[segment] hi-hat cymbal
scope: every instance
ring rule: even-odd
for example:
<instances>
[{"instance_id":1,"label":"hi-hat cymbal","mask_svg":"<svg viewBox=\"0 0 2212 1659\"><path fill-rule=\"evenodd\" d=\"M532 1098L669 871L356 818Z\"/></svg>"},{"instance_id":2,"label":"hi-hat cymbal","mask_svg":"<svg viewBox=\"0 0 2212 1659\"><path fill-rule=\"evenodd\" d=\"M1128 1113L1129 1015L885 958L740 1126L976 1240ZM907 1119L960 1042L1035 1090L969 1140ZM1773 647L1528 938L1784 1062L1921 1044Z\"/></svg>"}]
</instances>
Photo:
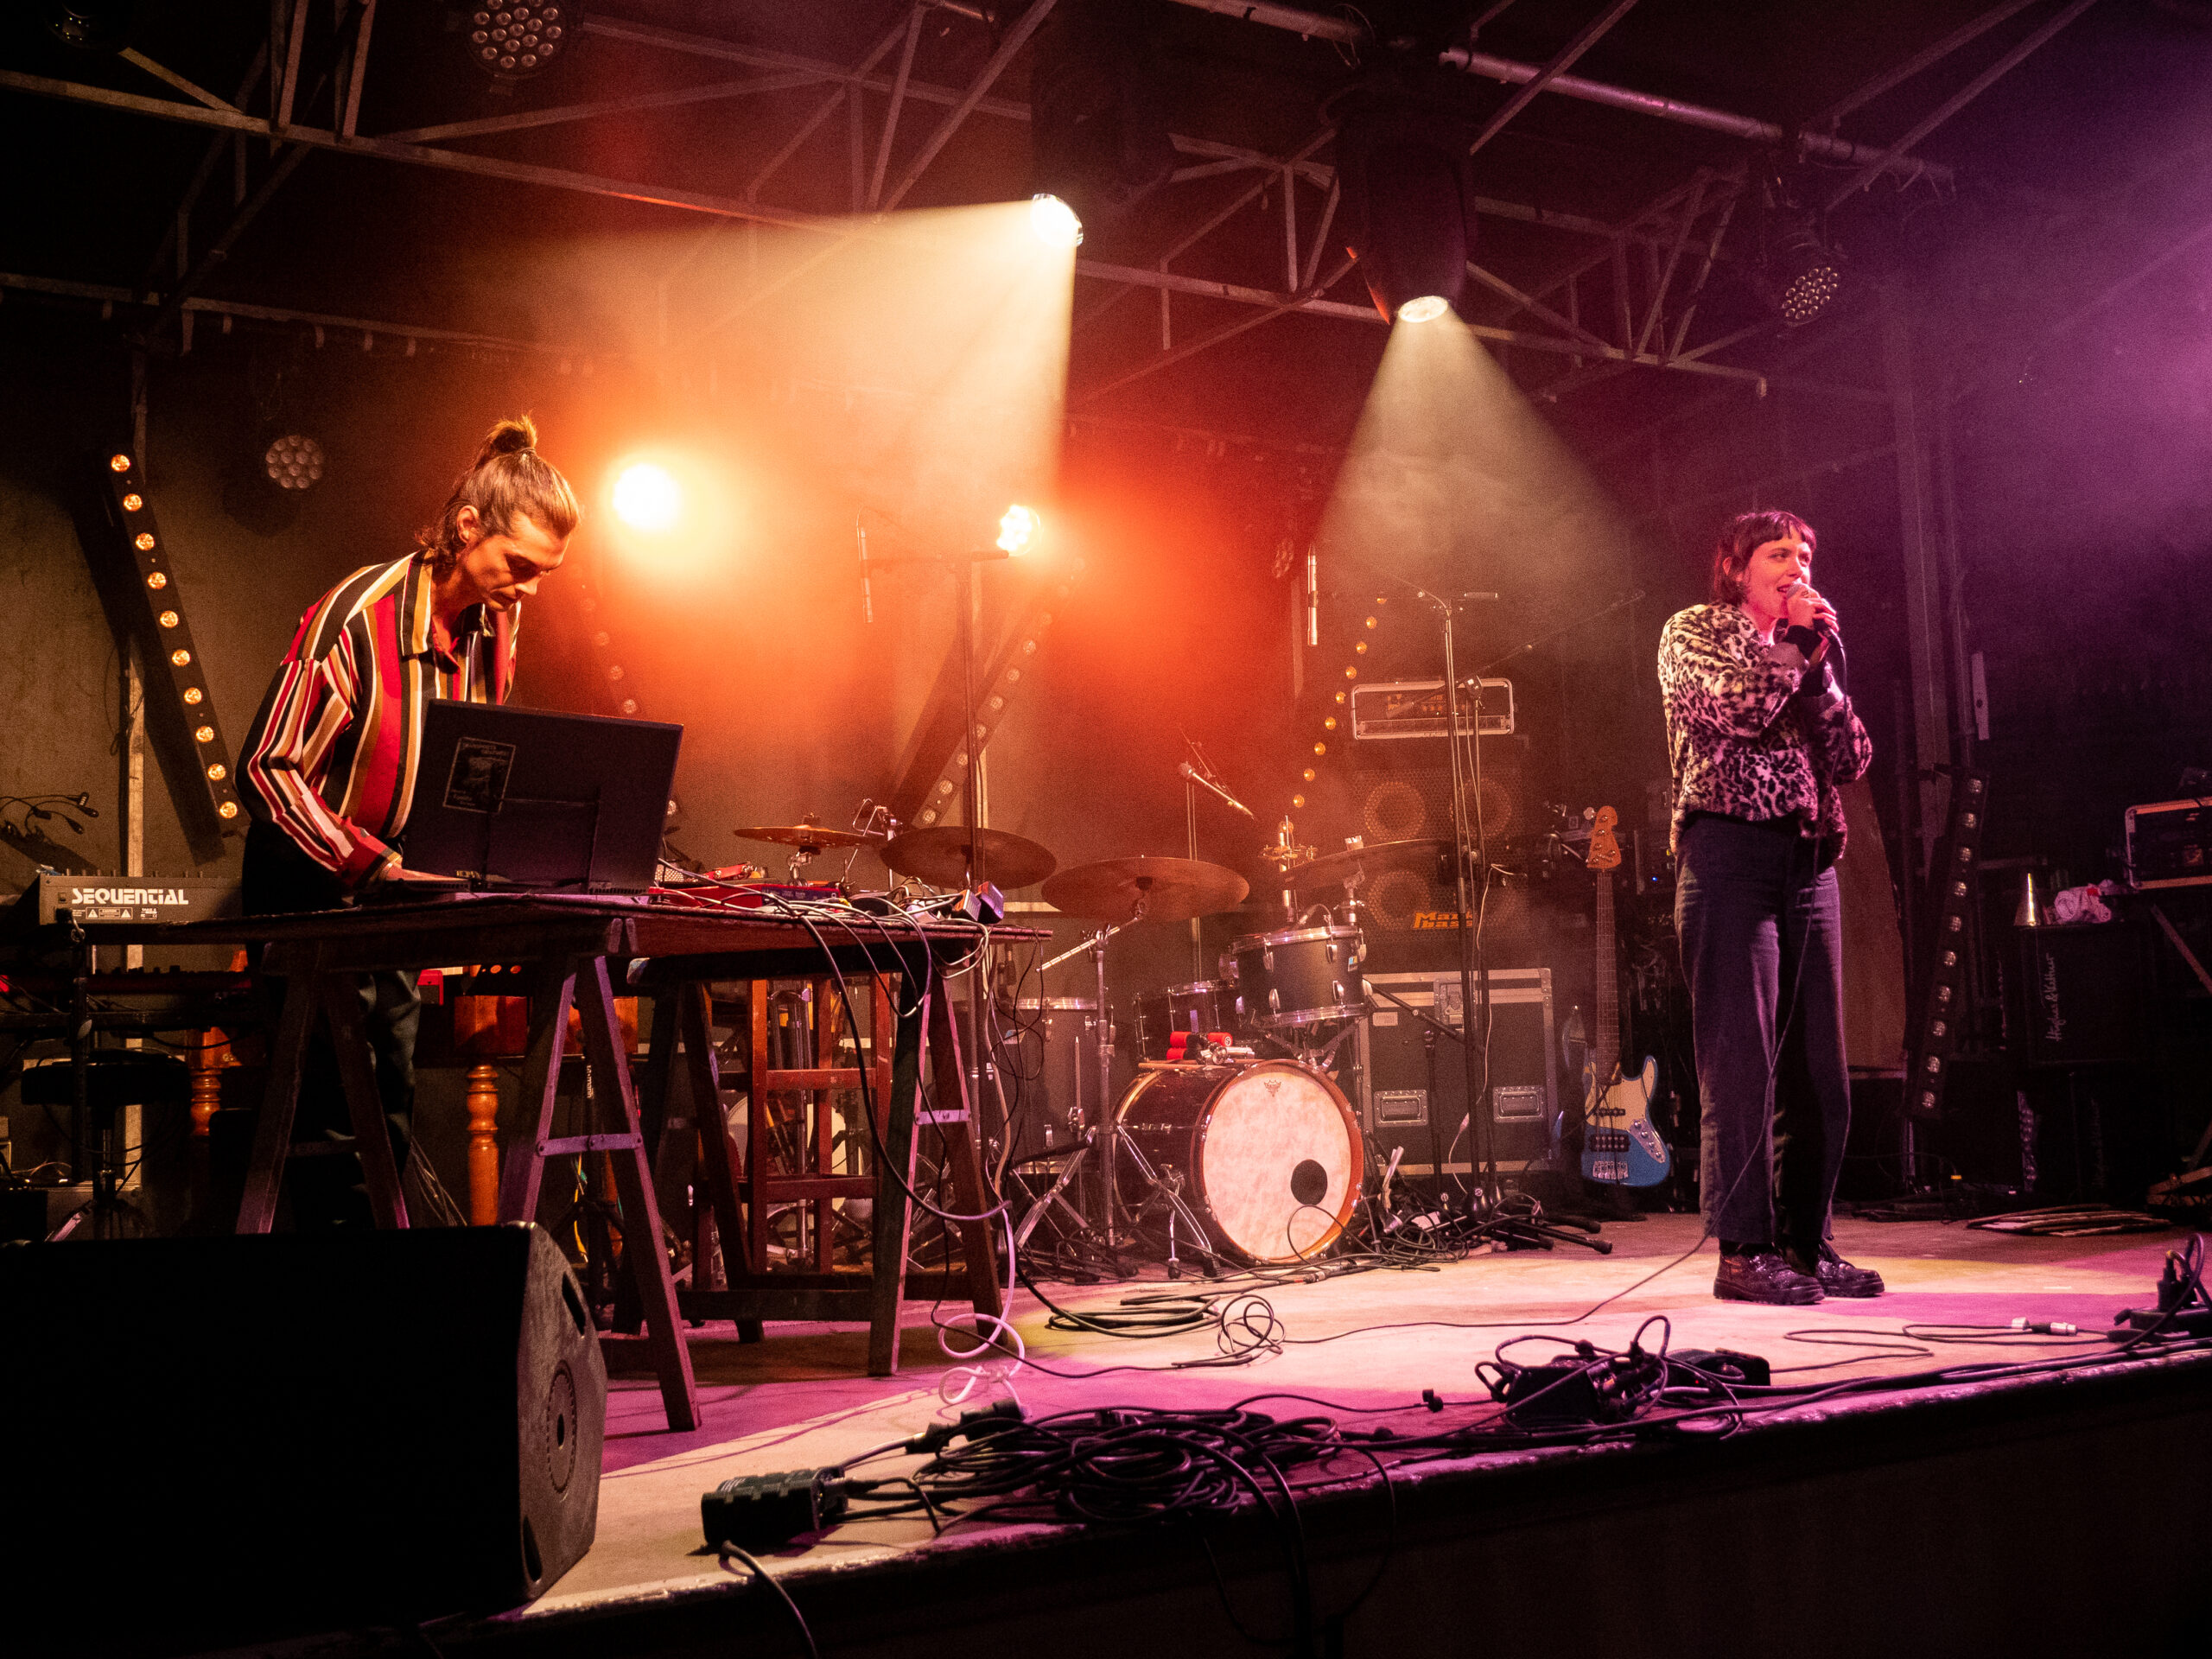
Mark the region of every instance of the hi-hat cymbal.
<instances>
[{"instance_id":1,"label":"hi-hat cymbal","mask_svg":"<svg viewBox=\"0 0 2212 1659\"><path fill-rule=\"evenodd\" d=\"M855 831L830 828L808 822L795 825L775 825L740 828L732 831L737 837L795 847L805 852L816 852L830 848L868 845L880 838Z\"/></svg>"},{"instance_id":2,"label":"hi-hat cymbal","mask_svg":"<svg viewBox=\"0 0 2212 1659\"><path fill-rule=\"evenodd\" d=\"M1135 919L1141 908L1145 919L1175 922L1226 910L1243 901L1249 885L1231 869L1200 861L1160 857L1139 857L1103 861L1063 870L1044 886L1044 898L1063 913L1121 923Z\"/></svg>"},{"instance_id":3,"label":"hi-hat cymbal","mask_svg":"<svg viewBox=\"0 0 2212 1659\"><path fill-rule=\"evenodd\" d=\"M1447 852L1451 844L1446 839L1420 838L1375 843L1329 854L1289 869L1283 878L1296 890L1304 891L1348 880L1363 871L1369 875L1418 864Z\"/></svg>"},{"instance_id":4,"label":"hi-hat cymbal","mask_svg":"<svg viewBox=\"0 0 2212 1659\"><path fill-rule=\"evenodd\" d=\"M1033 886L1054 873L1057 858L1041 845L1009 833L986 828L978 837L963 825L948 825L906 832L881 849L882 861L893 870L946 888L964 885L974 865L970 845L981 844L984 878L1004 891Z\"/></svg>"}]
</instances>

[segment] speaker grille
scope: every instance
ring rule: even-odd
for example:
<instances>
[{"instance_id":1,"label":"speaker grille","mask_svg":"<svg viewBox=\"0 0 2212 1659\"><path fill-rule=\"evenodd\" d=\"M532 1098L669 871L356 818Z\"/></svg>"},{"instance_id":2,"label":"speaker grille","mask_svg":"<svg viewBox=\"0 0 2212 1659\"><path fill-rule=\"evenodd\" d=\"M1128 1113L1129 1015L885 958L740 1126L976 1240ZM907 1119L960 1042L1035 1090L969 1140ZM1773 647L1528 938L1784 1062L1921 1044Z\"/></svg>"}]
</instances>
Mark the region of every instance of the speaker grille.
<instances>
[{"instance_id":1,"label":"speaker grille","mask_svg":"<svg viewBox=\"0 0 2212 1659\"><path fill-rule=\"evenodd\" d=\"M1347 779L1355 833L1363 834L1370 844L1419 838L1450 839L1452 827L1451 773L1447 765L1352 772ZM1424 865L1391 871L1373 878L1363 891L1375 926L1384 931L1413 931L1448 924L1457 905L1449 880L1437 882L1440 868L1448 875L1448 866ZM1469 789L1471 829L1478 820L1484 840L1493 843L1520 832L1524 822L1521 759L1518 748L1485 743L1480 790ZM1511 927L1511 905L1502 917L1499 892L1493 890L1486 923L1486 938L1496 940L1501 921Z\"/></svg>"}]
</instances>

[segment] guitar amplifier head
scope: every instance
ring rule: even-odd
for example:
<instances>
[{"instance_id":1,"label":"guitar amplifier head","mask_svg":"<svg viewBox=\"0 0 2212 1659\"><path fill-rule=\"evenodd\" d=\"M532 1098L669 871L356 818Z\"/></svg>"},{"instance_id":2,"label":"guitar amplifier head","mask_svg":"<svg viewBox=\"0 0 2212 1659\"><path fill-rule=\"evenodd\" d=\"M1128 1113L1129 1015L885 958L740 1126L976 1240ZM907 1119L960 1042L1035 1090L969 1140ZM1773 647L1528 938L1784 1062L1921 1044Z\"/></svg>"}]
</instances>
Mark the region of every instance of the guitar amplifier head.
<instances>
[{"instance_id":1,"label":"guitar amplifier head","mask_svg":"<svg viewBox=\"0 0 2212 1659\"><path fill-rule=\"evenodd\" d=\"M2128 884L2141 889L2212 884L2212 798L2140 804L2127 808L2125 816L2126 868Z\"/></svg>"}]
</instances>

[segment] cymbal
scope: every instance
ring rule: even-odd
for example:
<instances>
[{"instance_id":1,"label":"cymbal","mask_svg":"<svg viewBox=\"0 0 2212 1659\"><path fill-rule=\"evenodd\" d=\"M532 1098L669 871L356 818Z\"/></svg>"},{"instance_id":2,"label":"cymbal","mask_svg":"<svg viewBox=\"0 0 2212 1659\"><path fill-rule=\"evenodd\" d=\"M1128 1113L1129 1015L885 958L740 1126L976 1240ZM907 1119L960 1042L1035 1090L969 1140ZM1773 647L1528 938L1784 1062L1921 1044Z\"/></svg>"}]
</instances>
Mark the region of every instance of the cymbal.
<instances>
[{"instance_id":1,"label":"cymbal","mask_svg":"<svg viewBox=\"0 0 2212 1659\"><path fill-rule=\"evenodd\" d=\"M1141 900L1145 919L1175 922L1226 910L1241 902L1249 890L1247 881L1230 869L1200 861L1160 857L1139 857L1103 861L1064 870L1044 885L1045 899L1064 913L1122 923L1134 919Z\"/></svg>"},{"instance_id":2,"label":"cymbal","mask_svg":"<svg viewBox=\"0 0 2212 1659\"><path fill-rule=\"evenodd\" d=\"M879 838L855 831L830 828L814 823L804 823L795 825L775 825L740 828L732 831L737 837L790 846L806 851L817 851L830 848L868 845Z\"/></svg>"},{"instance_id":3,"label":"cymbal","mask_svg":"<svg viewBox=\"0 0 2212 1659\"><path fill-rule=\"evenodd\" d=\"M883 848L880 855L889 868L943 887L959 887L966 880L970 864L970 844L979 844L964 825L946 825L903 833ZM1005 891L1031 886L1051 875L1058 866L1054 855L1040 845L1010 833L985 828L979 836L986 879Z\"/></svg>"},{"instance_id":4,"label":"cymbal","mask_svg":"<svg viewBox=\"0 0 2212 1659\"><path fill-rule=\"evenodd\" d=\"M1375 843L1329 854L1289 869L1284 877L1296 890L1306 890L1343 882L1363 870L1370 874L1414 865L1449 851L1450 841L1438 838L1419 838Z\"/></svg>"}]
</instances>

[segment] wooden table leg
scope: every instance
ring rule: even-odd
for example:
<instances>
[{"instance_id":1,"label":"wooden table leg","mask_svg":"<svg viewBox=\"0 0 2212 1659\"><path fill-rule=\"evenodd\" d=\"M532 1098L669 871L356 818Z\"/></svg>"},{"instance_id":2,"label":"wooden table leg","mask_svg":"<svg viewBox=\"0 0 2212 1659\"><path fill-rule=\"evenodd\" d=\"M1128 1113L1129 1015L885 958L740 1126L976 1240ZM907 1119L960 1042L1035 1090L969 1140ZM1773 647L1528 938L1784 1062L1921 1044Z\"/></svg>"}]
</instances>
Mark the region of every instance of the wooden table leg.
<instances>
[{"instance_id":1,"label":"wooden table leg","mask_svg":"<svg viewBox=\"0 0 2212 1659\"><path fill-rule=\"evenodd\" d=\"M498 1084L499 1067L489 1061L473 1065L467 1073L466 1101L467 1131L467 1162L470 1219L472 1225L495 1225L499 1218L499 1162L497 1136Z\"/></svg>"},{"instance_id":2,"label":"wooden table leg","mask_svg":"<svg viewBox=\"0 0 2212 1659\"><path fill-rule=\"evenodd\" d=\"M671 1428L696 1428L699 1421L696 1384L683 1331L633 1088L625 1055L606 959L594 957L579 966L584 990L582 1011L586 1053L597 1083L597 1097L618 1103L620 1121L615 1139L627 1142L608 1147L624 1221L625 1253L644 1309L649 1350L653 1356Z\"/></svg>"},{"instance_id":3,"label":"wooden table leg","mask_svg":"<svg viewBox=\"0 0 2212 1659\"><path fill-rule=\"evenodd\" d=\"M907 985L914 998L912 1007L900 1009L897 1027L890 1097L886 1115L873 1214L873 1250L868 1369L871 1376L887 1376L896 1373L912 1216L907 1193L915 1173L915 1133L925 1042L933 1006L942 999L942 987L933 972L925 980Z\"/></svg>"},{"instance_id":4,"label":"wooden table leg","mask_svg":"<svg viewBox=\"0 0 2212 1659\"><path fill-rule=\"evenodd\" d=\"M982 1176L977 1102L966 1097L957 1027L950 997L941 995L932 1000L931 1028L927 1036L937 1107L929 1115L930 1122L944 1130L945 1158L952 1179L954 1211L963 1216L981 1216L991 1207ZM1003 1316L1004 1299L996 1249L999 1217L958 1223L969 1281L969 1299L978 1313L995 1318Z\"/></svg>"},{"instance_id":5,"label":"wooden table leg","mask_svg":"<svg viewBox=\"0 0 2212 1659\"><path fill-rule=\"evenodd\" d=\"M713 1046L709 986L691 982L669 993L680 1000L679 1029L699 1143L701 1173L710 1199L725 1257L726 1278L763 1270L764 1264L747 1258L745 1222L739 1207L737 1180L742 1162L721 1109L719 1066Z\"/></svg>"},{"instance_id":6,"label":"wooden table leg","mask_svg":"<svg viewBox=\"0 0 2212 1659\"><path fill-rule=\"evenodd\" d=\"M500 1179L499 1218L505 1223L536 1220L544 1157L558 1090L560 1065L565 1048L568 1017L574 999L576 969L575 963L555 963L540 974L530 1001L530 1031L523 1081L524 1134L505 1160Z\"/></svg>"},{"instance_id":7,"label":"wooden table leg","mask_svg":"<svg viewBox=\"0 0 2212 1659\"><path fill-rule=\"evenodd\" d=\"M367 1190L372 1214L378 1228L407 1228L409 1220L387 1122L362 1026L359 989L349 976L321 975L313 983L331 1035Z\"/></svg>"},{"instance_id":8,"label":"wooden table leg","mask_svg":"<svg viewBox=\"0 0 2212 1659\"><path fill-rule=\"evenodd\" d=\"M268 1056L268 1074L236 1229L238 1234L265 1234L272 1226L293 1131L302 1062L317 1007L314 992L315 964L312 953L300 952L287 961L288 983L277 1033Z\"/></svg>"}]
</instances>

